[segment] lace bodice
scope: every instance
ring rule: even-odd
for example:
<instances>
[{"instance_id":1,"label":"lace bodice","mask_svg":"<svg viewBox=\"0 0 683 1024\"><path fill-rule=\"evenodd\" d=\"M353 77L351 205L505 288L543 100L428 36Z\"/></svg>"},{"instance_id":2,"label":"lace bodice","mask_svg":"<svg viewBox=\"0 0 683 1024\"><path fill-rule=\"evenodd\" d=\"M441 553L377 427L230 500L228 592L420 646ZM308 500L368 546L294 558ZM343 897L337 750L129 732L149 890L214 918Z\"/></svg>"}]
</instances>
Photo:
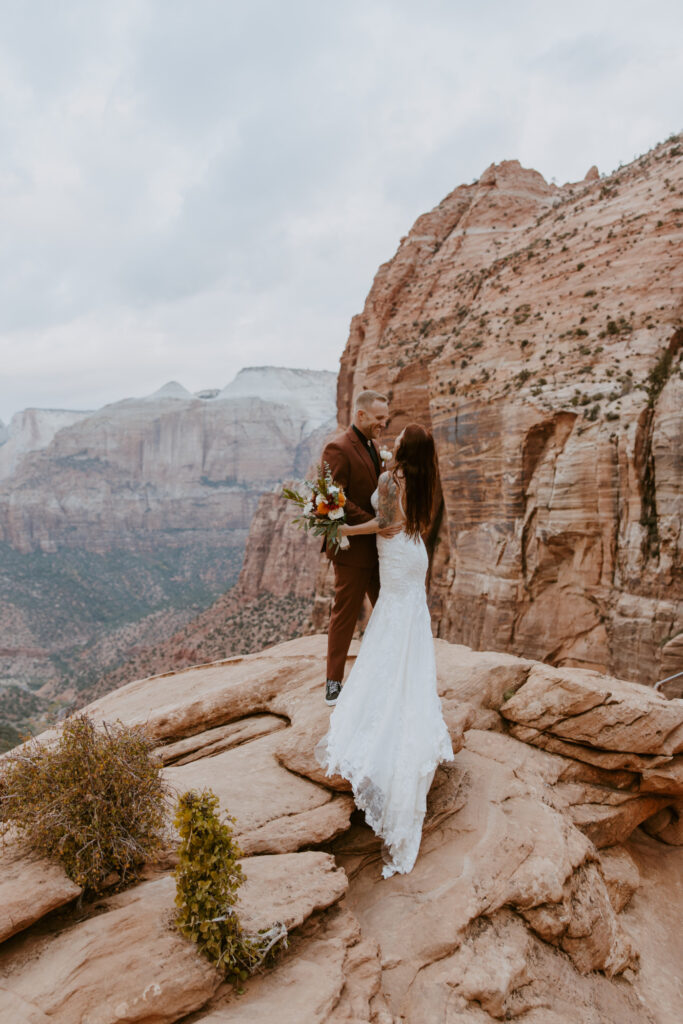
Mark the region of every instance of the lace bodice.
<instances>
[{"instance_id":1,"label":"lace bodice","mask_svg":"<svg viewBox=\"0 0 683 1024\"><path fill-rule=\"evenodd\" d=\"M386 593L402 593L416 588L424 593L426 575L428 568L428 556L422 538L413 539L402 531L394 537L390 538L377 537L377 544L379 559L381 589ZM371 497L373 508L378 511L378 492L376 488Z\"/></svg>"}]
</instances>

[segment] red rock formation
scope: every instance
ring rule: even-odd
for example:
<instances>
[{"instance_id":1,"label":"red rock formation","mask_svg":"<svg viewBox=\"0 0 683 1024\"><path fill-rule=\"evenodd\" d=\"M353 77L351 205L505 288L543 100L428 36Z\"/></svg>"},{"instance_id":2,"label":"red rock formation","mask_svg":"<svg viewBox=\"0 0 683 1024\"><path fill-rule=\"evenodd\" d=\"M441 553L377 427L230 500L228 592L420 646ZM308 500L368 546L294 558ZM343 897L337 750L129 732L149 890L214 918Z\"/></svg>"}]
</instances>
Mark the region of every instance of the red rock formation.
<instances>
[{"instance_id":1,"label":"red rock formation","mask_svg":"<svg viewBox=\"0 0 683 1024\"><path fill-rule=\"evenodd\" d=\"M394 436L410 418L429 424L435 433L444 501L432 565L430 597L436 634L481 649L509 650L556 664L596 668L648 682L682 668L681 633L683 610L681 513L683 286L683 148L675 138L603 180L590 173L583 182L558 188L513 160L491 166L475 184L461 186L416 222L391 261L379 268L362 313L353 319L338 382L339 420L348 422L354 391L367 386L389 393L393 415L389 430Z\"/></svg>"},{"instance_id":2,"label":"red rock formation","mask_svg":"<svg viewBox=\"0 0 683 1024\"><path fill-rule=\"evenodd\" d=\"M432 532L429 595L436 635L482 649L505 650L564 666L594 668L649 683L683 669L682 498L681 494L683 291L683 155L674 139L603 180L590 171L583 182L558 188L512 160L488 169L477 183L460 187L416 223L392 260L380 267L361 315L353 318L338 384L338 422L348 423L354 391L365 385L387 391L391 400L393 437L410 418L432 426L437 443L443 500ZM238 593L240 606L269 595L307 600L318 563L312 618L314 629L327 630L331 575L314 542L291 526L291 511L275 492L263 497L254 518ZM188 651L185 664L230 652L205 643L199 622L171 640ZM226 613L222 598L208 614L216 625ZM157 658L146 670L167 667ZM283 639L293 621L285 615Z\"/></svg>"}]
</instances>

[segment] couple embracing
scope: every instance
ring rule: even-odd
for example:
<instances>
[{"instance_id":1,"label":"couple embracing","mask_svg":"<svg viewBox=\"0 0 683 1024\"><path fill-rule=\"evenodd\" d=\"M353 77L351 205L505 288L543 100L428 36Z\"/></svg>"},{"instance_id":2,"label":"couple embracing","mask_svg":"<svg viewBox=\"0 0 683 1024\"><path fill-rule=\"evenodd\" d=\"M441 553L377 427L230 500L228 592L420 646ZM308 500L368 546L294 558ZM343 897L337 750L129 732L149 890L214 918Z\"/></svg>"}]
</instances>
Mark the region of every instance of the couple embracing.
<instances>
[{"instance_id":1,"label":"couple embracing","mask_svg":"<svg viewBox=\"0 0 683 1024\"><path fill-rule=\"evenodd\" d=\"M425 590L428 556L421 534L428 529L436 476L435 450L431 433L418 424L409 424L396 438L390 470L384 470L377 441L388 422L388 400L376 392L363 390L356 399L352 426L324 448L323 459L346 494L347 522L339 532L349 538L349 547L331 555L335 572L335 594L328 635L326 702L334 707L328 732L316 748L316 756L329 775L337 773L351 782L356 803L365 813L366 821L383 840L384 876L411 871L419 849L427 795L438 763L454 759L437 692L434 649ZM366 593L374 607L354 665L345 683L344 666L355 626Z\"/></svg>"}]
</instances>

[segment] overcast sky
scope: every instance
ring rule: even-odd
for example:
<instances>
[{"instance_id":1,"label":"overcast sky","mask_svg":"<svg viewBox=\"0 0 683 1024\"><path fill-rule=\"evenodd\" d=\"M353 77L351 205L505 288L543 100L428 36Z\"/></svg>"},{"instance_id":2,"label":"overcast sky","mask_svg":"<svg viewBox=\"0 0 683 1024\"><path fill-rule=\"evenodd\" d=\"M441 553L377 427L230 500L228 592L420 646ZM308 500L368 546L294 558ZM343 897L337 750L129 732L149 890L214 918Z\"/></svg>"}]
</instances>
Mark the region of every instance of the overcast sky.
<instances>
[{"instance_id":1,"label":"overcast sky","mask_svg":"<svg viewBox=\"0 0 683 1024\"><path fill-rule=\"evenodd\" d=\"M415 219L459 184L476 178L492 162L516 158L560 183L582 178L592 163L607 173L683 127L683 4L678 0L575 0L561 5L531 0L344 0L111 0L0 0L0 419L24 407L92 408L122 397L148 393L174 378L192 390L225 385L243 365L273 364L337 370L352 315L360 311L378 265L390 257Z\"/></svg>"}]
</instances>

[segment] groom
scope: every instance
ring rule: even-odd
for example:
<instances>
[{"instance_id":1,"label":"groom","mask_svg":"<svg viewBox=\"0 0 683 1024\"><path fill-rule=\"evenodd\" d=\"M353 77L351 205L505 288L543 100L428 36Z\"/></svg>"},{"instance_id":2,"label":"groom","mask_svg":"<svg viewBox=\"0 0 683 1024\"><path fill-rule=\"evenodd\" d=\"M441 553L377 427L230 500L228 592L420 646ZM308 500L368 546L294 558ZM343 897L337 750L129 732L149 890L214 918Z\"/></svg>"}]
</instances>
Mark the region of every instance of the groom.
<instances>
[{"instance_id":1,"label":"groom","mask_svg":"<svg viewBox=\"0 0 683 1024\"><path fill-rule=\"evenodd\" d=\"M389 411L387 398L375 391L364 390L355 398L353 422L348 429L325 446L321 459L329 465L334 481L343 487L347 499L345 507L347 522L351 525L367 522L376 516L370 500L383 467L376 441L386 427ZM334 564L335 582L334 600L328 631L327 670L325 701L329 706L335 705L342 687L345 663L354 630L366 593L374 607L379 593L379 570L375 535L361 535L349 538L350 548L333 553L328 549L327 556ZM397 532L397 527L393 526L380 531L381 536L391 536Z\"/></svg>"}]
</instances>

